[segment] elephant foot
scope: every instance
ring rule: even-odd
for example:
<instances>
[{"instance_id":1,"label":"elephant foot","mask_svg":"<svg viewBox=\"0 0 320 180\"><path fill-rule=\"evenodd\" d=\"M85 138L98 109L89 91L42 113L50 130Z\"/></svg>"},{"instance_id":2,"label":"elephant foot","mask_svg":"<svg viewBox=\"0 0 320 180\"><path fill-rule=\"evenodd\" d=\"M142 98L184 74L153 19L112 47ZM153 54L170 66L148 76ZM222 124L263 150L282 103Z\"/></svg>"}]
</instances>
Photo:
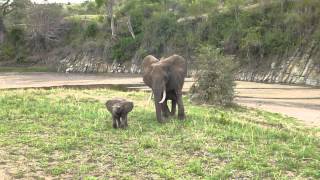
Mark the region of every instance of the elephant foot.
<instances>
[{"instance_id":1,"label":"elephant foot","mask_svg":"<svg viewBox=\"0 0 320 180\"><path fill-rule=\"evenodd\" d=\"M117 124L113 124L113 128L115 129L119 128L117 126Z\"/></svg>"},{"instance_id":2,"label":"elephant foot","mask_svg":"<svg viewBox=\"0 0 320 180\"><path fill-rule=\"evenodd\" d=\"M169 114L165 114L164 116L164 120L165 119L169 118L170 115Z\"/></svg>"},{"instance_id":3,"label":"elephant foot","mask_svg":"<svg viewBox=\"0 0 320 180\"><path fill-rule=\"evenodd\" d=\"M183 114L179 114L178 117L178 119L183 120L185 119L185 115Z\"/></svg>"},{"instance_id":4,"label":"elephant foot","mask_svg":"<svg viewBox=\"0 0 320 180\"><path fill-rule=\"evenodd\" d=\"M126 127L126 126L122 124L123 125L120 125L121 130L122 129L125 129Z\"/></svg>"},{"instance_id":5,"label":"elephant foot","mask_svg":"<svg viewBox=\"0 0 320 180\"><path fill-rule=\"evenodd\" d=\"M163 117L159 120L158 121L159 123L163 123L167 122L167 120L168 118Z\"/></svg>"}]
</instances>

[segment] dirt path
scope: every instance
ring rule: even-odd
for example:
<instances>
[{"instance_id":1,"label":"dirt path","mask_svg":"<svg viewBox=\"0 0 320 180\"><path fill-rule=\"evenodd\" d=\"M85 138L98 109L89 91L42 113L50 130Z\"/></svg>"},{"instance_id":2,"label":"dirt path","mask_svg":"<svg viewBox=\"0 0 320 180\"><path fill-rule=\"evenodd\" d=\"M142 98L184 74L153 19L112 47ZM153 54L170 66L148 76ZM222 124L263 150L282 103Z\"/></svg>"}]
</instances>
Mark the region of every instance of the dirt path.
<instances>
[{"instance_id":1,"label":"dirt path","mask_svg":"<svg viewBox=\"0 0 320 180\"><path fill-rule=\"evenodd\" d=\"M302 120L307 125L320 127L320 89L307 87L271 84L256 83L250 82L242 82L238 81L236 88L236 103L246 106L284 114ZM110 74L106 75L78 74L41 73L0 73L0 89L17 88L46 87L82 87L80 86L89 87L106 87L116 85L122 85L129 88L148 90L143 86L142 77L135 75L118 75ZM192 84L192 79L186 79L184 91L188 91L188 90Z\"/></svg>"}]
</instances>

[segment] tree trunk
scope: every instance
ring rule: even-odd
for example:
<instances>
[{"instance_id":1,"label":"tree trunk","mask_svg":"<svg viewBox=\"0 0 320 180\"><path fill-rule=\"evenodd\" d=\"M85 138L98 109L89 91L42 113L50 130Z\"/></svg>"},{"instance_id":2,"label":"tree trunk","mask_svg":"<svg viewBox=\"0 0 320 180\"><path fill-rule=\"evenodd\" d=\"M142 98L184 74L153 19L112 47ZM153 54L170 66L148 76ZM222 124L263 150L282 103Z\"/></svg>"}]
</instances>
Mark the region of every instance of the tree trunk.
<instances>
[{"instance_id":1,"label":"tree trunk","mask_svg":"<svg viewBox=\"0 0 320 180\"><path fill-rule=\"evenodd\" d=\"M111 24L112 37L113 39L116 35L114 20L113 13L114 0L108 0L106 5L107 9L107 14L109 17L110 19L111 17L111 22L110 26Z\"/></svg>"},{"instance_id":2,"label":"tree trunk","mask_svg":"<svg viewBox=\"0 0 320 180\"><path fill-rule=\"evenodd\" d=\"M128 22L127 20L128 29L131 34L131 35L133 38L134 40L135 38L135 36L132 25L131 24L131 18L132 17L128 16Z\"/></svg>"},{"instance_id":3,"label":"tree trunk","mask_svg":"<svg viewBox=\"0 0 320 180\"><path fill-rule=\"evenodd\" d=\"M5 34L6 30L5 25L3 19L4 18L0 16L0 44L2 44L4 42L5 38Z\"/></svg>"}]
</instances>

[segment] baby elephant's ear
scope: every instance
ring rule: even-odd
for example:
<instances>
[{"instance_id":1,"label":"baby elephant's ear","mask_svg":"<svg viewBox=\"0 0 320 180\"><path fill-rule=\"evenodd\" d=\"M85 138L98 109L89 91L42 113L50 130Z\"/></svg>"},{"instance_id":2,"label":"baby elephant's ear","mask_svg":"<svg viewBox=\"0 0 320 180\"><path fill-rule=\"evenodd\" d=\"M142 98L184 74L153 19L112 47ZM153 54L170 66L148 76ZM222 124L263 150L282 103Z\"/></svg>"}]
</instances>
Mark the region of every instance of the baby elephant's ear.
<instances>
[{"instance_id":1,"label":"baby elephant's ear","mask_svg":"<svg viewBox=\"0 0 320 180\"><path fill-rule=\"evenodd\" d=\"M124 103L123 106L124 108L123 109L125 113L128 113L132 111L133 107L134 107L133 102L128 101Z\"/></svg>"},{"instance_id":2,"label":"baby elephant's ear","mask_svg":"<svg viewBox=\"0 0 320 180\"><path fill-rule=\"evenodd\" d=\"M105 104L106 107L109 112L112 112L112 107L115 102L112 100L108 100Z\"/></svg>"}]
</instances>

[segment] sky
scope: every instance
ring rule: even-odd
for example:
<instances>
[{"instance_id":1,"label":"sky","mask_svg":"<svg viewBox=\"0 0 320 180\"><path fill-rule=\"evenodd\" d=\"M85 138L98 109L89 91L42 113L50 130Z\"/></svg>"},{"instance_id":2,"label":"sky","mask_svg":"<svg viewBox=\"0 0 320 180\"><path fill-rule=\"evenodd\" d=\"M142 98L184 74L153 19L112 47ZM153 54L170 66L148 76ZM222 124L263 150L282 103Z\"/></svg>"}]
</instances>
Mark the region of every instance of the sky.
<instances>
[{"instance_id":1,"label":"sky","mask_svg":"<svg viewBox=\"0 0 320 180\"><path fill-rule=\"evenodd\" d=\"M80 3L85 1L87 0L47 0L48 3L69 3L67 2L74 3ZM37 3L41 3L45 2L45 0L30 0Z\"/></svg>"}]
</instances>

